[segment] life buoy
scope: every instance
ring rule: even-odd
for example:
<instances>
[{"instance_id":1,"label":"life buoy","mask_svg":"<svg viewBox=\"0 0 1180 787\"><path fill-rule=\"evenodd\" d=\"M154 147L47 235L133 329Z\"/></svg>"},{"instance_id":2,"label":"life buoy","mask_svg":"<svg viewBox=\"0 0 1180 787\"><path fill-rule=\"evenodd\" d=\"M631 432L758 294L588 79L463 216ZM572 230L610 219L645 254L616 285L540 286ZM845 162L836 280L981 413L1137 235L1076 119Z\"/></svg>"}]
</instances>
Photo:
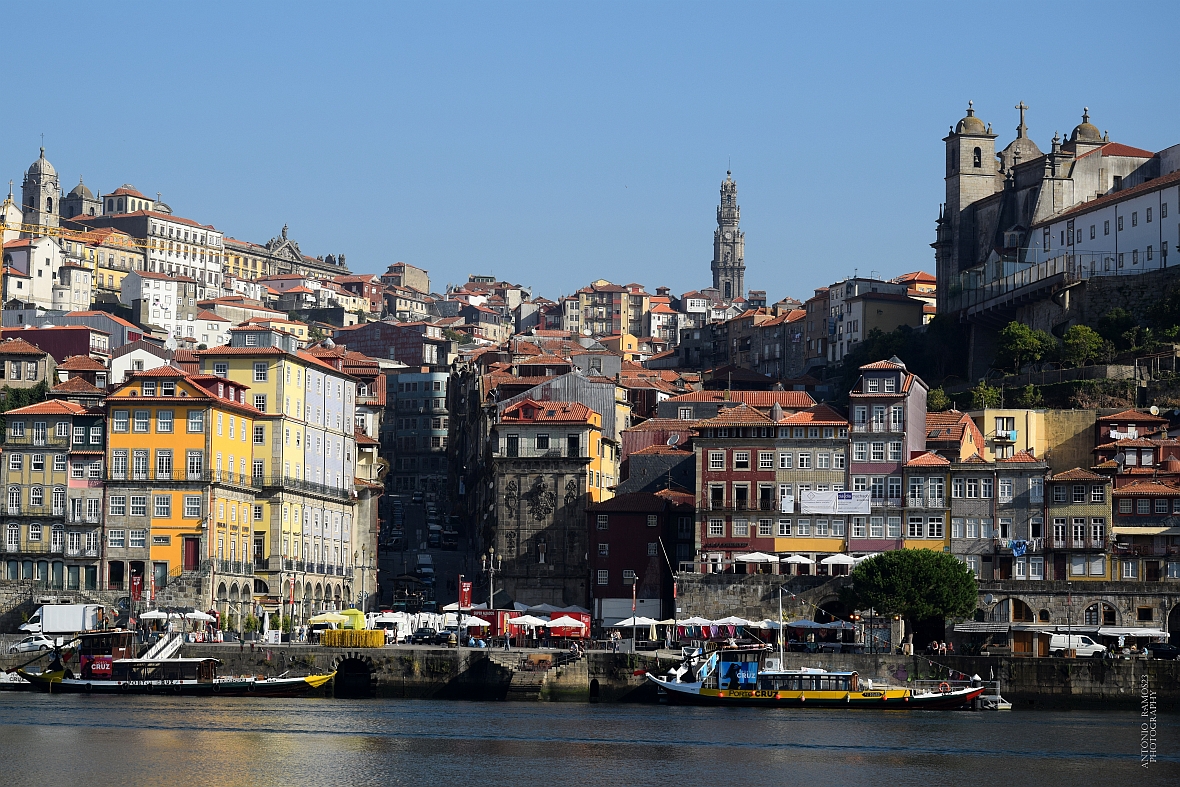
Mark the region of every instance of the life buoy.
<instances>
[{"instance_id":1,"label":"life buoy","mask_svg":"<svg viewBox=\"0 0 1180 787\"><path fill-rule=\"evenodd\" d=\"M220 684L215 683L212 689L214 693L220 693L221 689L221 688Z\"/></svg>"},{"instance_id":2,"label":"life buoy","mask_svg":"<svg viewBox=\"0 0 1180 787\"><path fill-rule=\"evenodd\" d=\"M119 684L120 691L125 692L129 691L129 684L124 682Z\"/></svg>"},{"instance_id":3,"label":"life buoy","mask_svg":"<svg viewBox=\"0 0 1180 787\"><path fill-rule=\"evenodd\" d=\"M84 686L84 691L87 693L92 693L93 689L93 685L90 683L86 683Z\"/></svg>"},{"instance_id":4,"label":"life buoy","mask_svg":"<svg viewBox=\"0 0 1180 787\"><path fill-rule=\"evenodd\" d=\"M945 682L940 682L938 686L938 692L945 694L950 693L951 687L949 683Z\"/></svg>"},{"instance_id":5,"label":"life buoy","mask_svg":"<svg viewBox=\"0 0 1180 787\"><path fill-rule=\"evenodd\" d=\"M248 690L250 692L254 692L256 691L257 683L253 681L249 683Z\"/></svg>"}]
</instances>

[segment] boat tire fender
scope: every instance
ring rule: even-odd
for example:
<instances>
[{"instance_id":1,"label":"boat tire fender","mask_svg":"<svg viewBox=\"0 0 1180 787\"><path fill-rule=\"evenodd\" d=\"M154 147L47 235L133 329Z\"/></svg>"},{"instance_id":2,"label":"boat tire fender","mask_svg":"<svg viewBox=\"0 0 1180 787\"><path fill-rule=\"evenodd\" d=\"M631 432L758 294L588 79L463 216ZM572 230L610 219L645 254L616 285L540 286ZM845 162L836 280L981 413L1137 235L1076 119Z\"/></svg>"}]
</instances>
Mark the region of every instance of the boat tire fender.
<instances>
[{"instance_id":1,"label":"boat tire fender","mask_svg":"<svg viewBox=\"0 0 1180 787\"><path fill-rule=\"evenodd\" d=\"M87 683L84 685L84 689L85 693L92 693L93 689L93 685L91 683Z\"/></svg>"}]
</instances>

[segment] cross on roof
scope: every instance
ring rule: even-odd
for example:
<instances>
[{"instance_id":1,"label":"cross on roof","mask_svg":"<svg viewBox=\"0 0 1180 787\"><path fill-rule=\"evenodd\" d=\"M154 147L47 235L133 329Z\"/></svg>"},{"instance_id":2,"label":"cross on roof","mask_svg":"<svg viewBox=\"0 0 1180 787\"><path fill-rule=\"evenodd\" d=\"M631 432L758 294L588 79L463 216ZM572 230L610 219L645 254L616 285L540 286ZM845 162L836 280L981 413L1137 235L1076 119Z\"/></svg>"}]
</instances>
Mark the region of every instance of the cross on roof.
<instances>
[{"instance_id":1,"label":"cross on roof","mask_svg":"<svg viewBox=\"0 0 1180 787\"><path fill-rule=\"evenodd\" d=\"M1026 128L1025 121L1025 111L1030 108L1021 101L1016 106L1020 114L1020 119L1018 127L1018 137L1023 138L1025 135Z\"/></svg>"}]
</instances>

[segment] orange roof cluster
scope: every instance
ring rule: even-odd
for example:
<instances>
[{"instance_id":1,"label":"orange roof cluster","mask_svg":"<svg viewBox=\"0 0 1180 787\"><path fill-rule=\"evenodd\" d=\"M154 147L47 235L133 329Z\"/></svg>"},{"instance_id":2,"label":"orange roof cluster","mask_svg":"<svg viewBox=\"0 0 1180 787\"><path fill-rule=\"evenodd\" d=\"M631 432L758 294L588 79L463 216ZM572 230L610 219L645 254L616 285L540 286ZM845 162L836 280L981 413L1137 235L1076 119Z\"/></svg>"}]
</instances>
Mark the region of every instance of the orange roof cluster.
<instances>
[{"instance_id":1,"label":"orange roof cluster","mask_svg":"<svg viewBox=\"0 0 1180 787\"><path fill-rule=\"evenodd\" d=\"M1100 481L1105 482L1109 480L1107 476L1098 474L1079 468L1074 468L1052 476L1048 479L1053 482L1066 481Z\"/></svg>"},{"instance_id":2,"label":"orange roof cluster","mask_svg":"<svg viewBox=\"0 0 1180 787\"><path fill-rule=\"evenodd\" d=\"M671 402L723 402L742 403L760 409L768 409L777 403L782 409L796 410L807 409L817 404L810 394L804 391L731 391L705 390L686 393L665 400Z\"/></svg>"},{"instance_id":3,"label":"orange roof cluster","mask_svg":"<svg viewBox=\"0 0 1180 787\"><path fill-rule=\"evenodd\" d=\"M557 402L551 401L541 402L531 399L525 399L506 408L501 417L502 421L519 423L524 422L584 423L590 421L594 411L580 402Z\"/></svg>"},{"instance_id":4,"label":"orange roof cluster","mask_svg":"<svg viewBox=\"0 0 1180 787\"><path fill-rule=\"evenodd\" d=\"M906 462L906 467L945 467L951 464L949 460L942 456L932 451L927 452Z\"/></svg>"},{"instance_id":5,"label":"orange roof cluster","mask_svg":"<svg viewBox=\"0 0 1180 787\"><path fill-rule=\"evenodd\" d=\"M88 412L87 408L70 401L57 399L52 399L8 411L5 416L24 415L80 415Z\"/></svg>"}]
</instances>

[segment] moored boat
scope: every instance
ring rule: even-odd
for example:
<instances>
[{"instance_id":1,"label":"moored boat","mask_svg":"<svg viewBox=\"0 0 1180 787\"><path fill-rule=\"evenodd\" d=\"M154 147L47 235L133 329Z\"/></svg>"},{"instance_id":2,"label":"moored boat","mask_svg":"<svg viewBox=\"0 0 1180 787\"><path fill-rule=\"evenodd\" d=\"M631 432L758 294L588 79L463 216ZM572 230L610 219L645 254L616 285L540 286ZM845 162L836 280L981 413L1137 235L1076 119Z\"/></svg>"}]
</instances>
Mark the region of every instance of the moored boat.
<instances>
[{"instance_id":1,"label":"moored boat","mask_svg":"<svg viewBox=\"0 0 1180 787\"><path fill-rule=\"evenodd\" d=\"M63 664L63 650L53 651L51 663L41 672L19 668L15 672L38 689L51 693L158 694L225 696L297 696L323 686L335 677L335 672L301 677L219 676L218 671L221 661L212 657L182 658L171 655L178 649L179 640L162 644L175 646L153 648L142 658L133 657L134 633L129 631L110 631L84 635L77 640L78 674Z\"/></svg>"},{"instance_id":2,"label":"moored boat","mask_svg":"<svg viewBox=\"0 0 1180 787\"><path fill-rule=\"evenodd\" d=\"M682 664L664 676L648 674L647 678L659 688L661 698L671 703L721 705L742 705L780 707L855 707L877 709L955 709L968 705L984 692L984 686L955 686L945 681L927 690L903 686L884 685L860 677L856 671L829 671L815 668L783 669L781 656L775 657L765 645L721 649L708 654L697 652L687 657Z\"/></svg>"}]
</instances>

